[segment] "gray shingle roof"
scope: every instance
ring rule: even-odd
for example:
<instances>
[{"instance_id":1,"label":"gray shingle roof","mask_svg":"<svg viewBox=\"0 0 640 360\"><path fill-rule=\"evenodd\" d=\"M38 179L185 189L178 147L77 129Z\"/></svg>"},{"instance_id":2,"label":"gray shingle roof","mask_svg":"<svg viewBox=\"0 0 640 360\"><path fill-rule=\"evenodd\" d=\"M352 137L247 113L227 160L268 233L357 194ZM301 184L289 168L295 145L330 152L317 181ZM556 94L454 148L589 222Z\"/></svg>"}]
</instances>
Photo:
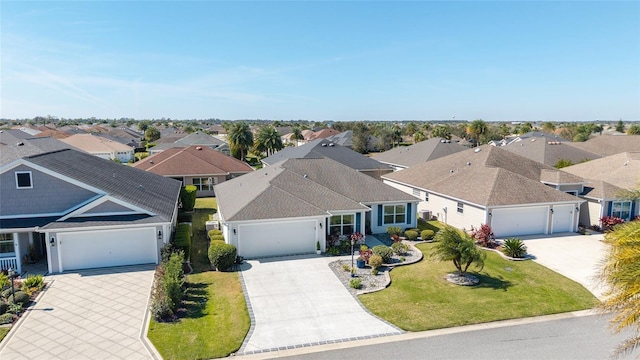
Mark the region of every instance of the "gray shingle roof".
<instances>
[{"instance_id":1,"label":"gray shingle roof","mask_svg":"<svg viewBox=\"0 0 640 360\"><path fill-rule=\"evenodd\" d=\"M599 136L592 136L588 141L582 142L573 142L569 145L583 150L600 155L603 157L621 153L624 152L640 152L640 135L601 135Z\"/></svg>"},{"instance_id":2,"label":"gray shingle roof","mask_svg":"<svg viewBox=\"0 0 640 360\"><path fill-rule=\"evenodd\" d=\"M0 166L24 157L57 150L73 148L73 147L57 139L46 137L34 137L18 130L2 130L0 133Z\"/></svg>"},{"instance_id":3,"label":"gray shingle roof","mask_svg":"<svg viewBox=\"0 0 640 360\"><path fill-rule=\"evenodd\" d=\"M541 172L543 169L550 173L558 170L543 164L490 145L485 145L478 148L471 149L434 160L383 176L386 179L484 206L493 206L575 201L575 197L540 183Z\"/></svg>"},{"instance_id":4,"label":"gray shingle roof","mask_svg":"<svg viewBox=\"0 0 640 360\"><path fill-rule=\"evenodd\" d=\"M370 158L348 148L336 144L326 139L317 139L299 146L286 148L262 160L263 164L272 165L286 159L296 159L307 158L305 159L329 158L359 171L376 170L386 170L391 171L390 167L374 159Z\"/></svg>"},{"instance_id":5,"label":"gray shingle roof","mask_svg":"<svg viewBox=\"0 0 640 360\"><path fill-rule=\"evenodd\" d=\"M513 142L502 147L502 149L508 150L517 154L548 165L553 166L561 159L569 160L575 164L587 160L598 159L602 156L571 146L568 142L556 141L551 141L544 137L530 137L520 141Z\"/></svg>"},{"instance_id":6,"label":"gray shingle roof","mask_svg":"<svg viewBox=\"0 0 640 360\"><path fill-rule=\"evenodd\" d=\"M583 163L570 166L562 169L562 170L588 180L597 181L604 181L623 189L634 189L640 187L640 152L624 152Z\"/></svg>"},{"instance_id":7,"label":"gray shingle roof","mask_svg":"<svg viewBox=\"0 0 640 360\"><path fill-rule=\"evenodd\" d=\"M354 211L366 209L365 203L418 201L416 198L331 159L325 158L314 158L310 159L288 159L273 165L222 183L215 186L220 213L226 221L232 221L312 216L327 216L330 211Z\"/></svg>"},{"instance_id":8,"label":"gray shingle roof","mask_svg":"<svg viewBox=\"0 0 640 360\"><path fill-rule=\"evenodd\" d=\"M177 181L107 160L74 150L66 149L27 157L25 160L41 166L60 174L102 190L113 197L155 213L163 221L171 221L182 183Z\"/></svg>"},{"instance_id":9,"label":"gray shingle roof","mask_svg":"<svg viewBox=\"0 0 640 360\"><path fill-rule=\"evenodd\" d=\"M381 162L401 167L408 167L429 161L461 151L467 150L467 147L455 142L447 142L441 138L432 138L406 147L402 146L380 153L372 154L373 158Z\"/></svg>"}]
</instances>

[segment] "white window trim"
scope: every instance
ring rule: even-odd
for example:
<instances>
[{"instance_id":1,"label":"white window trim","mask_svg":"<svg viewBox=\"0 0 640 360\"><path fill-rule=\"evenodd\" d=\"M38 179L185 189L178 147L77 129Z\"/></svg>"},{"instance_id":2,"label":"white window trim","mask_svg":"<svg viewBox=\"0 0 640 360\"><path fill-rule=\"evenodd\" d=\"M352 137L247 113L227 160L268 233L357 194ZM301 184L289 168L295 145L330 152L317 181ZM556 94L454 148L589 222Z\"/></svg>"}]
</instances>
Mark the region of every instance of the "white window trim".
<instances>
[{"instance_id":1,"label":"white window trim","mask_svg":"<svg viewBox=\"0 0 640 360\"><path fill-rule=\"evenodd\" d=\"M618 203L622 205L621 206L626 203L629 205L629 209L628 214L629 214L627 218L625 218L619 217L626 221L629 221L631 218L631 216L632 202L628 200L623 200L625 201L613 201L611 204L611 216L615 216L614 213L614 205Z\"/></svg>"},{"instance_id":2,"label":"white window trim","mask_svg":"<svg viewBox=\"0 0 640 360\"><path fill-rule=\"evenodd\" d=\"M16 188L19 189L32 189L33 187L33 179L32 172L30 171L16 171L15 174ZM19 174L29 174L30 186L19 186L18 177Z\"/></svg>"},{"instance_id":3,"label":"white window trim","mask_svg":"<svg viewBox=\"0 0 640 360\"><path fill-rule=\"evenodd\" d=\"M406 221L406 204L396 204L394 205L384 205L383 208L382 219L383 225L387 225L404 224ZM385 221L385 217L391 215L393 216L394 222L390 222L390 223ZM404 217L403 221L399 222L395 221L397 216L399 215L402 214ZM393 207L393 214L387 214L385 210L388 207ZM404 209L402 213L397 212L397 208L400 206L404 207Z\"/></svg>"},{"instance_id":4,"label":"white window trim","mask_svg":"<svg viewBox=\"0 0 640 360\"><path fill-rule=\"evenodd\" d=\"M349 234L345 234L344 231L345 226L351 226L354 230L354 232L358 231L356 228L356 215L354 214L336 214L338 215L333 215L332 218L335 217L340 217L340 223L338 224L331 224L331 217L329 220L329 228L330 234L332 233L332 229L339 228L340 228L340 235L351 235ZM344 221L345 216L351 216L353 222L351 223L345 223L345 219Z\"/></svg>"},{"instance_id":5,"label":"white window trim","mask_svg":"<svg viewBox=\"0 0 640 360\"><path fill-rule=\"evenodd\" d=\"M464 203L460 202L458 202L457 205L457 212L462 214L463 212L464 214Z\"/></svg>"}]
</instances>

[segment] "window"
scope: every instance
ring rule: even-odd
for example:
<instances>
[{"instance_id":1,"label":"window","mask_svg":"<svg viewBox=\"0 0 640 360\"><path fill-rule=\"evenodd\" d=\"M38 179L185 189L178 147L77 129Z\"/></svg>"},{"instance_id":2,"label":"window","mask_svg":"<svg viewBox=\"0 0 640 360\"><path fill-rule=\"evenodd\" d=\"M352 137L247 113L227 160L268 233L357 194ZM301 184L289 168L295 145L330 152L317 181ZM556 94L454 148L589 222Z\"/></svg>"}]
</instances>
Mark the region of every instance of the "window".
<instances>
[{"instance_id":1,"label":"window","mask_svg":"<svg viewBox=\"0 0 640 360\"><path fill-rule=\"evenodd\" d=\"M457 212L459 213L463 213L464 209L464 204L462 202L458 202L457 205Z\"/></svg>"},{"instance_id":2,"label":"window","mask_svg":"<svg viewBox=\"0 0 640 360\"><path fill-rule=\"evenodd\" d=\"M14 242L13 238L13 234L9 233L10 234L0 234L0 256L8 256L6 255L14 256L15 254Z\"/></svg>"},{"instance_id":3,"label":"window","mask_svg":"<svg viewBox=\"0 0 640 360\"><path fill-rule=\"evenodd\" d=\"M427 202L429 201L429 193L427 192L425 192L425 196L424 201Z\"/></svg>"},{"instance_id":4,"label":"window","mask_svg":"<svg viewBox=\"0 0 640 360\"><path fill-rule=\"evenodd\" d=\"M213 190L213 186L218 181L214 181L213 178L193 178L192 180L192 184L197 187L198 192L199 191L209 191Z\"/></svg>"},{"instance_id":5,"label":"window","mask_svg":"<svg viewBox=\"0 0 640 360\"><path fill-rule=\"evenodd\" d=\"M616 201L612 202L612 207L611 216L616 217L618 217L626 221L630 221L631 209L631 201Z\"/></svg>"},{"instance_id":6,"label":"window","mask_svg":"<svg viewBox=\"0 0 640 360\"><path fill-rule=\"evenodd\" d=\"M31 172L29 171L24 171L22 172L17 172L15 173L16 179L16 185L18 189L22 189L33 188L32 183Z\"/></svg>"},{"instance_id":7,"label":"window","mask_svg":"<svg viewBox=\"0 0 640 360\"><path fill-rule=\"evenodd\" d=\"M331 217L330 222L330 234L335 235L349 235L355 232L354 219L355 218L353 214L346 214L344 215L335 215Z\"/></svg>"},{"instance_id":8,"label":"window","mask_svg":"<svg viewBox=\"0 0 640 360\"><path fill-rule=\"evenodd\" d=\"M406 219L406 205L384 205L384 224L396 224L400 223L404 224Z\"/></svg>"}]
</instances>

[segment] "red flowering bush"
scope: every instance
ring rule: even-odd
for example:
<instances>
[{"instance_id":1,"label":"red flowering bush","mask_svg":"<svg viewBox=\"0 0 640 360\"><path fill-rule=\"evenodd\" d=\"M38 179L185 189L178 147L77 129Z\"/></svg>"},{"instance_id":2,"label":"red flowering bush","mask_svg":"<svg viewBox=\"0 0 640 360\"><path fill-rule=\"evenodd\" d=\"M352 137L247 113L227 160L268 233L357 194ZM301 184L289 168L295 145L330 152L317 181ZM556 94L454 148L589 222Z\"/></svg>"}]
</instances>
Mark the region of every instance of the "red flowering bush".
<instances>
[{"instance_id":1,"label":"red flowering bush","mask_svg":"<svg viewBox=\"0 0 640 360\"><path fill-rule=\"evenodd\" d=\"M611 231L615 225L625 222L622 218L611 216L605 216L600 219L602 226L602 227L604 231Z\"/></svg>"},{"instance_id":2,"label":"red flowering bush","mask_svg":"<svg viewBox=\"0 0 640 360\"><path fill-rule=\"evenodd\" d=\"M491 228L488 224L482 224L479 228L475 229L472 225L471 229L470 236L475 239L477 244L482 247L493 248L497 247L497 244L495 240L493 232Z\"/></svg>"}]
</instances>

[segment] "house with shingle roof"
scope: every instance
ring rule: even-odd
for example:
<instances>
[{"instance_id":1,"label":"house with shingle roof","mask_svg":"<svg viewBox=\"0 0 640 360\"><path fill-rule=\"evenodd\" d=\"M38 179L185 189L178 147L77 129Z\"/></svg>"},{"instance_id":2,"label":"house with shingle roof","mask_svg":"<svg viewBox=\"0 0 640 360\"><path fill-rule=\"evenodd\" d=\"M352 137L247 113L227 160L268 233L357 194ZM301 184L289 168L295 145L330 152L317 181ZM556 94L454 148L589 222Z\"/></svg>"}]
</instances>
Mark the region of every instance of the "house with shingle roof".
<instances>
[{"instance_id":1,"label":"house with shingle roof","mask_svg":"<svg viewBox=\"0 0 640 360\"><path fill-rule=\"evenodd\" d=\"M601 226L600 219L605 216L612 216L619 217L627 221L640 215L640 199L633 200L629 199L621 199L621 195L627 190L640 189L640 152L623 152L591 161L586 163L571 166L561 169L566 172L582 178L587 182L581 195L586 201L581 210L580 221L584 226L595 225Z\"/></svg>"},{"instance_id":2,"label":"house with shingle roof","mask_svg":"<svg viewBox=\"0 0 640 360\"><path fill-rule=\"evenodd\" d=\"M472 227L476 228L483 224L490 224L496 236L502 237L535 234L546 234L577 231L578 222L578 208L585 201L574 195L583 192L584 180L577 176L563 173L560 170L491 145L483 145L426 162L383 176L383 181L420 199L419 210L426 217L433 216L450 225L468 230Z\"/></svg>"},{"instance_id":3,"label":"house with shingle roof","mask_svg":"<svg viewBox=\"0 0 640 360\"><path fill-rule=\"evenodd\" d=\"M355 232L366 233L384 233L387 226L399 226L404 229L416 227L416 206L419 200L360 172L327 157L315 158L291 158L215 186L218 204L218 215L226 242L235 245L240 256L251 258L314 252L318 241L323 251L327 248L326 240L328 235L350 235Z\"/></svg>"},{"instance_id":4,"label":"house with shingle roof","mask_svg":"<svg viewBox=\"0 0 640 360\"><path fill-rule=\"evenodd\" d=\"M63 149L23 157L0 166L0 269L14 268L21 272L22 260L31 246L36 254L47 259L48 271L54 273L80 269L140 264L159 264L161 247L169 241L177 219L180 182L97 157L77 150Z\"/></svg>"},{"instance_id":5,"label":"house with shingle roof","mask_svg":"<svg viewBox=\"0 0 640 360\"><path fill-rule=\"evenodd\" d=\"M190 146L196 146L207 147L228 155L230 154L230 149L228 144L224 141L214 136L198 131L188 135L179 138L173 142L163 142L153 147L149 148L149 154L151 155L156 154L171 148L182 148Z\"/></svg>"},{"instance_id":6,"label":"house with shingle roof","mask_svg":"<svg viewBox=\"0 0 640 360\"><path fill-rule=\"evenodd\" d=\"M519 141L512 142L502 147L504 149L528 158L551 166L555 166L559 160L569 160L573 164L584 162L594 159L600 158L601 156L578 148L573 146L568 142L556 140L550 140L546 137L528 137Z\"/></svg>"},{"instance_id":7,"label":"house with shingle roof","mask_svg":"<svg viewBox=\"0 0 640 360\"><path fill-rule=\"evenodd\" d=\"M133 167L159 175L179 180L185 185L193 185L197 187L197 197L215 196L213 189L214 185L254 171L251 167L246 163L205 146L190 146L181 148L171 148L146 158L133 164Z\"/></svg>"},{"instance_id":8,"label":"house with shingle roof","mask_svg":"<svg viewBox=\"0 0 640 360\"><path fill-rule=\"evenodd\" d=\"M372 158L389 165L396 170L400 170L419 164L445 156L461 151L467 150L467 147L451 140L437 137L422 141L409 146L399 146L381 153L372 154Z\"/></svg>"},{"instance_id":9,"label":"house with shingle roof","mask_svg":"<svg viewBox=\"0 0 640 360\"><path fill-rule=\"evenodd\" d=\"M91 134L75 134L59 140L69 145L95 156L109 160L117 160L123 163L133 161L135 149L131 146L99 136Z\"/></svg>"},{"instance_id":10,"label":"house with shingle roof","mask_svg":"<svg viewBox=\"0 0 640 360\"><path fill-rule=\"evenodd\" d=\"M624 152L640 152L640 135L628 135L624 134L618 135L605 135L594 136L590 137L586 142L575 142L571 143L571 146L605 157Z\"/></svg>"},{"instance_id":11,"label":"house with shingle roof","mask_svg":"<svg viewBox=\"0 0 640 360\"><path fill-rule=\"evenodd\" d=\"M294 147L287 147L266 158L262 159L263 166L269 166L286 159L299 158L321 158L325 157L330 158L351 168L378 179L382 175L394 171L391 167L376 160L366 156L348 148L338 145L327 139L317 139L302 145Z\"/></svg>"}]
</instances>

